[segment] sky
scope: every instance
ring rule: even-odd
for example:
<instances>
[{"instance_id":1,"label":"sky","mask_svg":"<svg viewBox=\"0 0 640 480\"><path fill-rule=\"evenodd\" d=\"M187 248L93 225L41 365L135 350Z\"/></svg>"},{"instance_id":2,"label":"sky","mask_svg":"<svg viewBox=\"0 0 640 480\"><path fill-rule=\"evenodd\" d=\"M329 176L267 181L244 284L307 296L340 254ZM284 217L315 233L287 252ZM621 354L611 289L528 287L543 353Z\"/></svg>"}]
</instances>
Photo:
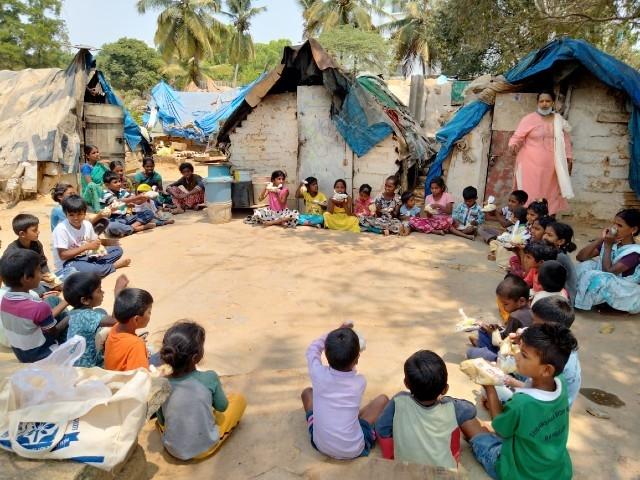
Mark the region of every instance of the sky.
<instances>
[{"instance_id":1,"label":"sky","mask_svg":"<svg viewBox=\"0 0 640 480\"><path fill-rule=\"evenodd\" d=\"M144 16L137 13L135 0L63 0L62 16L66 23L71 44L100 48L105 43L113 42L122 37L127 37L140 39L154 47L153 39L156 27L156 19L159 11L148 11ZM267 6L267 11L256 16L251 27L251 33L255 42L265 42L283 38L291 40L294 44L302 41L302 16L296 0L254 0L254 7Z\"/></svg>"}]
</instances>

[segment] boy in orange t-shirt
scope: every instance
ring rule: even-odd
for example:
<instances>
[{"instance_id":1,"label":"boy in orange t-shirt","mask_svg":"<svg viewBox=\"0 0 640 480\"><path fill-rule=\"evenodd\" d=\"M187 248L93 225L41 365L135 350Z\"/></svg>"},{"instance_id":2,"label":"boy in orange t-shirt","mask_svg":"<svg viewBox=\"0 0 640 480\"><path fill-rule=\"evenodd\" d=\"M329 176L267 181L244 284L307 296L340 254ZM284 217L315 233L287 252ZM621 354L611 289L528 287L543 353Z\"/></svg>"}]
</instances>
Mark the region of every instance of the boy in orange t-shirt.
<instances>
[{"instance_id":1,"label":"boy in orange t-shirt","mask_svg":"<svg viewBox=\"0 0 640 480\"><path fill-rule=\"evenodd\" d=\"M136 288L126 288L118 294L115 301L113 313L118 323L112 328L105 343L104 368L108 370L125 371L140 368L149 368L149 360L144 340L136 335L136 330L147 326L150 320L153 299L150 293L144 290Z\"/></svg>"}]
</instances>

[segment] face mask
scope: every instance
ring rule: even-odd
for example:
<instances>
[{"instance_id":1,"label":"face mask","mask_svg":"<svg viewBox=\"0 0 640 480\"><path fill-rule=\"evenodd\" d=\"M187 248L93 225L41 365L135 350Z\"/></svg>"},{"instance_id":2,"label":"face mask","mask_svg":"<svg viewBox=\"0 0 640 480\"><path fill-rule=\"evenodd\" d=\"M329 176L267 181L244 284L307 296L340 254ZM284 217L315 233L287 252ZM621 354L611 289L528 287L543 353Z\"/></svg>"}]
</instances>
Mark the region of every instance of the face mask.
<instances>
[{"instance_id":1,"label":"face mask","mask_svg":"<svg viewBox=\"0 0 640 480\"><path fill-rule=\"evenodd\" d=\"M542 109L538 107L537 110L537 111L540 115L545 116L549 115L554 112L552 108L545 109Z\"/></svg>"}]
</instances>

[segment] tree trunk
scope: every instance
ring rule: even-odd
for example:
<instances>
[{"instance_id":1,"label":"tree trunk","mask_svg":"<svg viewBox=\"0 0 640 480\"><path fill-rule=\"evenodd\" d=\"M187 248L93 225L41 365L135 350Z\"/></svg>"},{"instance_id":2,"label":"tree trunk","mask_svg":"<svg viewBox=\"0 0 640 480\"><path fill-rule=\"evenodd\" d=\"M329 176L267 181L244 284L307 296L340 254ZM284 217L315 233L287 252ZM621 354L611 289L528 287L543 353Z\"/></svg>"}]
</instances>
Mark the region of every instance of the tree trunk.
<instances>
[{"instance_id":1,"label":"tree trunk","mask_svg":"<svg viewBox=\"0 0 640 480\"><path fill-rule=\"evenodd\" d=\"M239 64L236 64L235 67L235 69L233 81L233 87L235 88L237 84L237 80L239 67Z\"/></svg>"}]
</instances>

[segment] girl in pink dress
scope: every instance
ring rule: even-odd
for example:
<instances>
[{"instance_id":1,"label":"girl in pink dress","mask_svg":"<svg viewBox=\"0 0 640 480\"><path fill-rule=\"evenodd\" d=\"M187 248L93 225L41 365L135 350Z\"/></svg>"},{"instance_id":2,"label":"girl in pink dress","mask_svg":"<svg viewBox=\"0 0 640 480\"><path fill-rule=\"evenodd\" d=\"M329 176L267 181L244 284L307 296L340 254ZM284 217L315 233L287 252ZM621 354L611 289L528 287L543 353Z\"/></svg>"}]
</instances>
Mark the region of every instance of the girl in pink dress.
<instances>
[{"instance_id":1,"label":"girl in pink dress","mask_svg":"<svg viewBox=\"0 0 640 480\"><path fill-rule=\"evenodd\" d=\"M375 215L375 206L372 212L371 205L375 202L371 197L372 187L367 184L362 184L359 189L359 194L358 198L354 200L354 206L353 213L358 217L369 217Z\"/></svg>"},{"instance_id":2,"label":"girl in pink dress","mask_svg":"<svg viewBox=\"0 0 640 480\"><path fill-rule=\"evenodd\" d=\"M425 209L420 217L411 217L409 222L411 229L424 233L431 233L443 235L449 231L454 223L451 215L455 199L450 193L446 192L446 186L442 177L436 177L431 182L430 187L432 193L425 198ZM437 213L431 213L426 207L428 206Z\"/></svg>"},{"instance_id":3,"label":"girl in pink dress","mask_svg":"<svg viewBox=\"0 0 640 480\"><path fill-rule=\"evenodd\" d=\"M517 154L515 166L514 187L525 191L530 199L546 198L548 202L550 215L567 210L568 206L566 199L562 197L557 175L554 156L555 148L553 105L555 101L555 94L546 92L538 94L538 110L523 117L509 142L509 149L512 154ZM568 133L564 131L564 137L565 151L569 173L572 169L573 156L571 143Z\"/></svg>"},{"instance_id":4,"label":"girl in pink dress","mask_svg":"<svg viewBox=\"0 0 640 480\"><path fill-rule=\"evenodd\" d=\"M259 197L260 202L267 199L269 207L255 209L253 214L245 219L245 223L252 224L260 224L266 226L280 225L291 228L295 228L299 217L298 210L289 210L287 207L287 202L289 191L285 184L286 173L280 170L275 170L271 176L271 183L264 188Z\"/></svg>"}]
</instances>

